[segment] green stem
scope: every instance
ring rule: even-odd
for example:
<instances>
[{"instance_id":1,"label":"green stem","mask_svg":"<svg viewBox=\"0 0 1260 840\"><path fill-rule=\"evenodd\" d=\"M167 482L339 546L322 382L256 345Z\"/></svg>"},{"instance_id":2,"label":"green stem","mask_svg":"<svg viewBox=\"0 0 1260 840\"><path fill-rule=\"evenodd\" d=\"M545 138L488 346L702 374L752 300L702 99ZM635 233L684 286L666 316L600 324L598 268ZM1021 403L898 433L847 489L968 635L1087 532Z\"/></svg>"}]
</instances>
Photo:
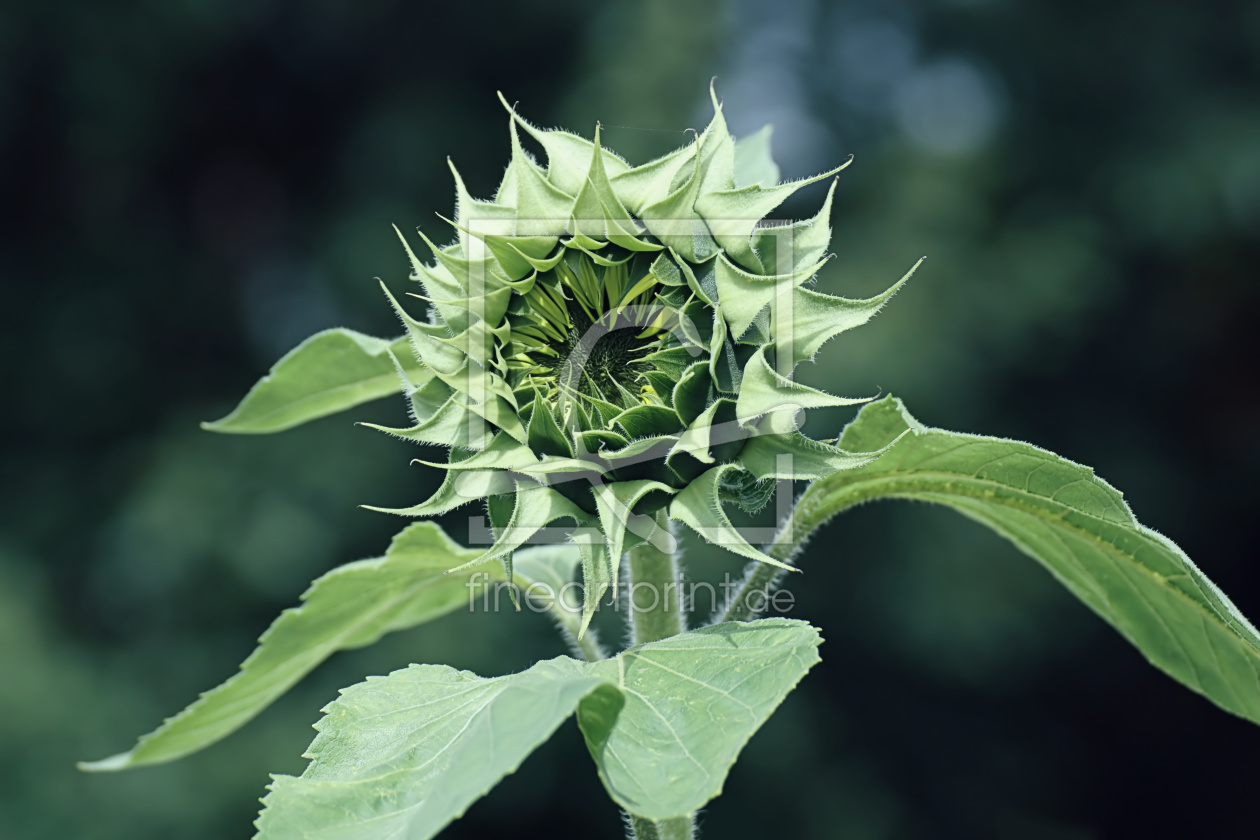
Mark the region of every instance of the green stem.
<instances>
[{"instance_id":1,"label":"green stem","mask_svg":"<svg viewBox=\"0 0 1260 840\"><path fill-rule=\"evenodd\" d=\"M647 542L630 549L628 556L630 586L629 593L630 626L634 645L643 644L677 635L686 629L686 621L682 610L681 587L675 552L664 552ZM657 526L668 531L668 520L663 511L655 515Z\"/></svg>"},{"instance_id":2,"label":"green stem","mask_svg":"<svg viewBox=\"0 0 1260 840\"><path fill-rule=\"evenodd\" d=\"M751 621L764 611L772 590L786 573L783 569L758 561L754 561L746 567L744 578L715 623L730 621ZM808 491L789 515L766 553L775 560L790 564L810 534L827 519L823 517L810 522L809 514L817 505L807 504Z\"/></svg>"},{"instance_id":3,"label":"green stem","mask_svg":"<svg viewBox=\"0 0 1260 840\"><path fill-rule=\"evenodd\" d=\"M792 560L815 530L843 511L881 495L878 490L854 490L848 487L848 492L833 493L831 478L841 483L848 475L842 472L814 481L802 494L766 553L775 560L792 565ZM715 623L753 620L765 609L770 592L785 572L781 569L755 560L747 566L745 577ZM839 490L846 489L842 482Z\"/></svg>"},{"instance_id":4,"label":"green stem","mask_svg":"<svg viewBox=\"0 0 1260 840\"><path fill-rule=\"evenodd\" d=\"M691 840L695 837L694 822L693 817L685 817L656 822L644 818L631 816L629 820L632 840Z\"/></svg>"},{"instance_id":5,"label":"green stem","mask_svg":"<svg viewBox=\"0 0 1260 840\"><path fill-rule=\"evenodd\" d=\"M671 637L686 630L686 622L682 607L681 588L676 552L664 552L647 542L630 550L628 554L630 627L634 644L643 644ZM629 814L628 822L633 840L691 840L694 836L694 817L690 815L657 822ZM668 530L668 519L663 510L655 516L657 527Z\"/></svg>"}]
</instances>

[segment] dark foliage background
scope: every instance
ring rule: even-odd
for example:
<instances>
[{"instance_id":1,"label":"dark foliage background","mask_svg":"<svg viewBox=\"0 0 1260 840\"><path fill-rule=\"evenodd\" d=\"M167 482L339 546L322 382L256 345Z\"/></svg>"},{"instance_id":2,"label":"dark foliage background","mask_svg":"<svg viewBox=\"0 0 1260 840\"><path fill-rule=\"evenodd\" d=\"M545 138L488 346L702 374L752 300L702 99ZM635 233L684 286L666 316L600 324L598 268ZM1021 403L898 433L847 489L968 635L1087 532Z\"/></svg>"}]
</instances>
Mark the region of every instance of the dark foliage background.
<instances>
[{"instance_id":1,"label":"dark foliage background","mask_svg":"<svg viewBox=\"0 0 1260 840\"><path fill-rule=\"evenodd\" d=\"M562 651L538 615L457 615L331 662L235 738L173 766L117 776L79 776L71 763L113 752L234 670L264 626L322 570L381 550L398 523L354 505L418 501L433 479L406 463L417 452L352 426L349 419L400 419L394 401L271 438L213 437L195 423L221 414L270 363L309 332L336 324L384 335L396 329L372 278L399 283L407 271L389 223L439 236L452 193L444 155L453 154L475 192L490 193L507 158L506 117L493 96L500 87L535 121L587 130L603 119L610 144L637 161L671 148L707 119L706 80L715 73L737 134L773 121L785 176L806 175L856 153L839 189L834 262L820 281L832 293L870 294L927 252L930 262L875 323L830 345L806 379L849 394L892 389L928 424L1027 439L1086 464L1124 490L1141 519L1171 536L1254 617L1260 616L1260 580L1252 519L1258 502L1260 182L1260 5L1239 2L958 0L604 3L190 2L56 0L6 6L0 14L0 328L3 374L0 551L0 822L8 838L244 838L270 771L299 772L311 722L339 686L419 660L502 674ZM817 537L803 560L795 613L825 629L824 661L756 738L704 819L707 837L982 838L1223 837L1255 834L1260 732L1169 681L1010 546L944 511L891 505L853 511ZM572 724L446 834L618 837L620 830ZM691 568L714 577L738 565L695 546ZM821 187L785 210L804 216L822 199ZM846 418L838 413L812 430L833 435Z\"/></svg>"}]
</instances>

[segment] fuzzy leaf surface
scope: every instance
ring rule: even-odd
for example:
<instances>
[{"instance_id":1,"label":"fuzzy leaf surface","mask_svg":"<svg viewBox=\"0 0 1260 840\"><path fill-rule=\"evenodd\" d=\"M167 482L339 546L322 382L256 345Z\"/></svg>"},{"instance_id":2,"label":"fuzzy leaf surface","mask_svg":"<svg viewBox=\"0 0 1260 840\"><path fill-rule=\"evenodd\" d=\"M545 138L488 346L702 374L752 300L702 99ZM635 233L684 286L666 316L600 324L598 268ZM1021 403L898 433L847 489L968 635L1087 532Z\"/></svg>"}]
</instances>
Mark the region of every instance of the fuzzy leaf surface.
<instances>
[{"instance_id":1,"label":"fuzzy leaf surface","mask_svg":"<svg viewBox=\"0 0 1260 840\"><path fill-rule=\"evenodd\" d=\"M692 813L720 794L727 774L745 744L819 658L817 648L822 640L816 628L802 621L775 618L746 623L734 622L710 626L635 648L592 666L594 671L619 687L625 705L615 709L606 693L590 696L578 709L578 719L607 791L618 804L637 816L660 820Z\"/></svg>"},{"instance_id":2,"label":"fuzzy leaf surface","mask_svg":"<svg viewBox=\"0 0 1260 840\"><path fill-rule=\"evenodd\" d=\"M398 837L423 840L434 836L520 763L574 711L609 794L620 804L639 816L662 819L694 812L719 793L727 773L741 748L815 662L820 636L805 622L768 618L763 621L718 625L627 650L613 659L588 664L565 657L540 662L519 674L487 679L445 666L418 665L350 687L328 707L308 754L312 761L301 777L276 777L258 822L260 840L319 837L323 840L367 840Z\"/></svg>"},{"instance_id":3,"label":"fuzzy leaf surface","mask_svg":"<svg viewBox=\"0 0 1260 840\"><path fill-rule=\"evenodd\" d=\"M905 498L945 505L997 532L1045 567L1063 585L1132 643L1153 665L1225 709L1260 724L1260 635L1217 586L1170 540L1138 523L1119 491L1094 475L1093 470L1023 442L956 433L925 427L908 414L899 400L889 397L866 406L840 436L839 447L851 451L875 451L907 430L911 432L871 464L822 479L808 488L797 509L798 523L819 523L852 506L880 498Z\"/></svg>"},{"instance_id":4,"label":"fuzzy leaf surface","mask_svg":"<svg viewBox=\"0 0 1260 840\"><path fill-rule=\"evenodd\" d=\"M606 687L575 660L562 657L540 662L521 674L489 679L441 665L417 665L343 689L341 697L327 707L307 755L312 761L301 777L279 776L274 779L257 824L259 840L405 838L416 840L432 838L519 764L569 717L585 695Z\"/></svg>"},{"instance_id":5,"label":"fuzzy leaf surface","mask_svg":"<svg viewBox=\"0 0 1260 840\"><path fill-rule=\"evenodd\" d=\"M778 183L780 176L780 168L773 159L771 148L772 125L765 125L756 132L736 141L734 151L734 177L736 188L753 185L772 187Z\"/></svg>"}]
</instances>

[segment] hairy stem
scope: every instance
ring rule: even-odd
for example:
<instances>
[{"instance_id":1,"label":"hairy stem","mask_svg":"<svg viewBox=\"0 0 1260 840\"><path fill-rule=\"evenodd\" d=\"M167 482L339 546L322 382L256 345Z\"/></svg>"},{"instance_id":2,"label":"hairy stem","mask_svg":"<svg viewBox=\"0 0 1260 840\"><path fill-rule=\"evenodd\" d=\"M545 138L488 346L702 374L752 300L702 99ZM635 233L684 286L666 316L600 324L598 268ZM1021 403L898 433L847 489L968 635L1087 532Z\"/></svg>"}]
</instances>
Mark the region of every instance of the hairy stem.
<instances>
[{"instance_id":1,"label":"hairy stem","mask_svg":"<svg viewBox=\"0 0 1260 840\"><path fill-rule=\"evenodd\" d=\"M628 819L631 840L692 840L695 836L694 818L685 817L657 822L639 817L632 816Z\"/></svg>"},{"instance_id":2,"label":"hairy stem","mask_svg":"<svg viewBox=\"0 0 1260 840\"><path fill-rule=\"evenodd\" d=\"M686 630L686 622L682 607L680 579L676 552L664 552L647 542L630 550L628 554L630 627L634 644L643 644L674 636ZM628 821L632 840L691 840L694 836L694 817L689 815L658 822L629 814ZM663 511L655 516L657 527L668 529L668 520Z\"/></svg>"},{"instance_id":3,"label":"hairy stem","mask_svg":"<svg viewBox=\"0 0 1260 840\"><path fill-rule=\"evenodd\" d=\"M732 594L715 623L730 621L752 621L763 611L768 603L771 592L786 573L783 569L758 561L752 561L746 568L744 577L736 591ZM775 560L789 564L812 532L824 522L826 518L820 518L810 521L808 514L815 506L803 504L803 496L783 524L766 553Z\"/></svg>"},{"instance_id":4,"label":"hairy stem","mask_svg":"<svg viewBox=\"0 0 1260 840\"><path fill-rule=\"evenodd\" d=\"M642 543L628 552L629 578L629 617L633 643L637 645L655 641L677 635L687 628L682 608L681 589L676 553L663 551L648 543ZM669 529L668 520L662 511L655 516L658 528Z\"/></svg>"}]
</instances>

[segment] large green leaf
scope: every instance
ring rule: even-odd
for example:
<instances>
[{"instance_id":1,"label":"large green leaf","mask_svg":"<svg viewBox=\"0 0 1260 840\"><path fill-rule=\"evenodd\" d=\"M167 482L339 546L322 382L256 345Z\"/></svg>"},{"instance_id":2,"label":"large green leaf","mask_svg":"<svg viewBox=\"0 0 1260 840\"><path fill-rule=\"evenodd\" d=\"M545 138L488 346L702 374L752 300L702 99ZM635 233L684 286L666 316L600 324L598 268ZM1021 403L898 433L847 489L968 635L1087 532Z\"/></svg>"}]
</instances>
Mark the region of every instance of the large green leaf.
<instances>
[{"instance_id":1,"label":"large green leaf","mask_svg":"<svg viewBox=\"0 0 1260 840\"><path fill-rule=\"evenodd\" d=\"M429 374L418 367L407 338L383 340L338 327L315 334L280 359L266 376L259 380L235 409L220 420L202 425L208 430L231 433L267 433L281 431L403 390L403 383L396 365L401 365L414 377L429 378Z\"/></svg>"},{"instance_id":2,"label":"large green leaf","mask_svg":"<svg viewBox=\"0 0 1260 840\"><path fill-rule=\"evenodd\" d=\"M618 709L607 692L591 696L578 709L578 719L606 787L613 799L633 814L659 820L690 814L721 793L727 773L745 744L819 658L817 648L822 640L816 629L803 621L777 618L719 624L628 650L616 658L598 663L591 670L620 687L625 704Z\"/></svg>"},{"instance_id":3,"label":"large green leaf","mask_svg":"<svg viewBox=\"0 0 1260 840\"><path fill-rule=\"evenodd\" d=\"M257 837L267 840L318 837L328 840L406 837L412 840L431 838L520 763L574 711L609 793L619 804L641 817L663 819L690 814L720 793L727 772L744 744L817 660L818 632L804 622L770 618L756 622L718 625L627 650L616 658L588 664L564 657L541 662L519 674L488 679L444 666L418 665L350 687L327 708L309 752L312 761L301 777L277 776L265 800Z\"/></svg>"},{"instance_id":4,"label":"large green leaf","mask_svg":"<svg viewBox=\"0 0 1260 840\"><path fill-rule=\"evenodd\" d=\"M1119 491L1095 476L1093 470L1022 442L955 433L925 427L907 413L899 400L889 397L865 407L839 438L839 447L852 452L875 451L909 429L910 433L872 464L823 479L811 485L798 504L795 527L808 529L849 507L879 498L907 498L945 505L995 530L1048 569L1054 577L1137 647L1152 664L1227 710L1260 723L1260 635L1229 600L1170 540L1138 523Z\"/></svg>"},{"instance_id":5,"label":"large green leaf","mask_svg":"<svg viewBox=\"0 0 1260 840\"><path fill-rule=\"evenodd\" d=\"M468 583L470 574L445 574L447 570L477 556L480 551L459 547L431 522L414 523L395 537L384 557L344 564L316 580L303 596L303 605L285 611L261 637L260 644L236 675L209 692L153 732L141 737L134 749L97 762L82 763L82 770L112 771L170 761L202 749L240 728L336 651L366 646L389 632L416 626L451 612L469 601ZM521 551L525 574L547 574L547 584L553 576L572 576L578 553L572 546ZM498 577L498 566L481 570ZM530 551L544 555L530 561Z\"/></svg>"},{"instance_id":6,"label":"large green leaf","mask_svg":"<svg viewBox=\"0 0 1260 840\"><path fill-rule=\"evenodd\" d=\"M538 663L519 675L488 679L441 665L418 665L344 689L341 697L327 707L307 756L313 759L301 777L275 776L258 821L258 839L271 840L402 838L425 840L434 836L542 744L590 692L613 690L574 659L563 657Z\"/></svg>"}]
</instances>

